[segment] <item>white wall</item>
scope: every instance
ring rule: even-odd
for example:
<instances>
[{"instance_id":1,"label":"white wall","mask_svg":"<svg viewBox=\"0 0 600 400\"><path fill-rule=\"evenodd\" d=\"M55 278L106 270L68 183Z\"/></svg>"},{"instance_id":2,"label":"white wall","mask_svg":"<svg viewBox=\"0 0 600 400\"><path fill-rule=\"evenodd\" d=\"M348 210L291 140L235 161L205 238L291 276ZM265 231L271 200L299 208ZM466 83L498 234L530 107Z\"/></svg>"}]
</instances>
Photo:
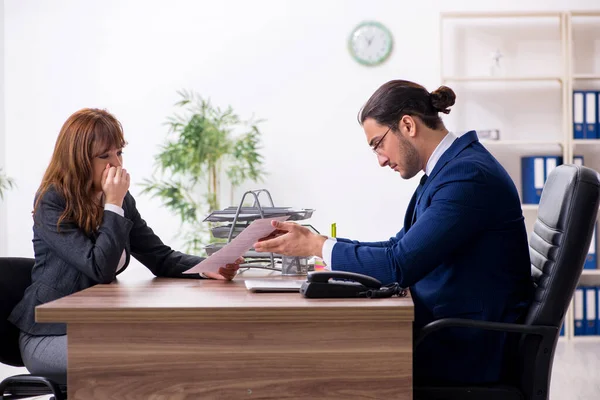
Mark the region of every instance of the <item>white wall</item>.
<instances>
[{"instance_id":1,"label":"white wall","mask_svg":"<svg viewBox=\"0 0 600 400\"><path fill-rule=\"evenodd\" d=\"M4 102L4 70L4 4L3 1L0 5L0 16L1 14L0 23L0 167L5 173L5 130L4 109L5 111ZM0 201L0 256L4 255L6 247L7 222L6 217L6 208L2 199ZM6 192L4 195L9 196Z\"/></svg>"},{"instance_id":2,"label":"white wall","mask_svg":"<svg viewBox=\"0 0 600 400\"><path fill-rule=\"evenodd\" d=\"M401 78L417 81L431 90L439 85L439 11L499 10L494 5L472 0L403 2L384 0L358 1L274 1L146 1L6 0L4 21L5 113L5 159L8 174L15 178L19 188L9 193L4 204L10 235L0 242L0 253L31 257L31 213L33 196L49 160L58 131L66 118L81 107L102 107L112 112L122 121L128 143L124 161L132 176L132 190L142 215L163 240L177 249L178 222L157 201L139 195L139 183L152 172L154 157L166 134L164 119L172 113L177 89L194 89L220 106L232 105L243 118L255 114L267 120L262 127L268 177L263 186L270 189L277 204L316 208L312 224L327 234L330 222L337 221L338 235L363 240L381 240L395 234L401 227L405 210L417 181L404 181L390 169L380 169L368 147L355 115L376 88L390 79ZM387 25L394 35L395 47L389 62L374 69L355 64L347 50L347 37L354 26L365 19L375 19ZM504 10L545 10L588 9L598 7L598 0L508 0L500 7Z\"/></svg>"}]
</instances>

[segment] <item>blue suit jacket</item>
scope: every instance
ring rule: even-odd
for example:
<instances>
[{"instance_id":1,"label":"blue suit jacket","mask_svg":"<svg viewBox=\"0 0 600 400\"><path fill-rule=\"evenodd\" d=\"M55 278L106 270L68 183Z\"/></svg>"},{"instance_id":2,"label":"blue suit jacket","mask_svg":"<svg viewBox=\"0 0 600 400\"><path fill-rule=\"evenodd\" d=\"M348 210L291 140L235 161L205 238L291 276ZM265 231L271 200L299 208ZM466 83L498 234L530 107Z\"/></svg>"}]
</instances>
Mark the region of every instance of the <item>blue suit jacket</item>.
<instances>
[{"instance_id":1,"label":"blue suit jacket","mask_svg":"<svg viewBox=\"0 0 600 400\"><path fill-rule=\"evenodd\" d=\"M519 198L514 183L501 165L479 142L475 131L470 131L457 139L438 161L419 194L415 193L406 213L404 228L388 241L368 243L339 239L332 251L332 265L335 270L355 272L373 276L384 283L399 282L401 286L410 288L415 307L415 330L419 329L428 323L440 318L453 317L492 321L515 322L529 305L533 289L530 277L530 263L527 236ZM500 380L502 363L506 354L506 338L504 334L457 328L442 330L430 336L415 349L414 368L415 381L450 383L481 383ZM416 219L412 225L413 212Z\"/></svg>"}]
</instances>

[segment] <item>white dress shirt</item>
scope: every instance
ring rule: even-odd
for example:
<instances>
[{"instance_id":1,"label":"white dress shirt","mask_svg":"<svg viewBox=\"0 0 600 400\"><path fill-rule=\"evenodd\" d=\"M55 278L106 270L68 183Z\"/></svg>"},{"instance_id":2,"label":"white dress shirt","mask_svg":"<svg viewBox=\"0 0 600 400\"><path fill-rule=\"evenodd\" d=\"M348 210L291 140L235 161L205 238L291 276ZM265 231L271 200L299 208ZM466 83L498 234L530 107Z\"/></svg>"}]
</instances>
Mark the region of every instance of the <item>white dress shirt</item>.
<instances>
[{"instance_id":1,"label":"white dress shirt","mask_svg":"<svg viewBox=\"0 0 600 400\"><path fill-rule=\"evenodd\" d=\"M457 138L453 133L449 132L440 142L430 157L426 165L425 172L429 177L436 164L444 153L444 152L448 150ZM337 241L335 238L327 238L323 245L322 252L323 260L328 269L332 270L335 268L332 264L332 255L333 249Z\"/></svg>"},{"instance_id":2,"label":"white dress shirt","mask_svg":"<svg viewBox=\"0 0 600 400\"><path fill-rule=\"evenodd\" d=\"M122 217L124 217L124 210L120 207L116 205L112 204L105 204L104 206L104 210L107 211L113 212L121 216ZM124 266L126 261L126 251L124 250L122 254L116 271L120 271Z\"/></svg>"}]
</instances>

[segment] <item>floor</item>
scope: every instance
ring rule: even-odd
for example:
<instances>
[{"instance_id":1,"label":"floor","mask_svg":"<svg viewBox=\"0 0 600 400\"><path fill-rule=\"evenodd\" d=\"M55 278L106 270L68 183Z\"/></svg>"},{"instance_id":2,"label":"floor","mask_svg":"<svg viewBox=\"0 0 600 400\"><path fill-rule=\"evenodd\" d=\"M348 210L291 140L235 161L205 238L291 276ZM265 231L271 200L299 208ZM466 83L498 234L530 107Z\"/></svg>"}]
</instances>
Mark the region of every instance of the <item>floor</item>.
<instances>
[{"instance_id":1,"label":"floor","mask_svg":"<svg viewBox=\"0 0 600 400\"><path fill-rule=\"evenodd\" d=\"M559 341L555 354L550 395L550 400L594 400L600 398L600 338L594 338L589 341L583 341L586 339L577 339L574 341Z\"/></svg>"},{"instance_id":2,"label":"floor","mask_svg":"<svg viewBox=\"0 0 600 400\"><path fill-rule=\"evenodd\" d=\"M554 362L550 396L550 400L596 400L600 398L600 338L588 341L560 341L557 347ZM0 364L0 380L8 376L27 372L24 368L13 368ZM46 400L50 396L36 397L36 400Z\"/></svg>"}]
</instances>

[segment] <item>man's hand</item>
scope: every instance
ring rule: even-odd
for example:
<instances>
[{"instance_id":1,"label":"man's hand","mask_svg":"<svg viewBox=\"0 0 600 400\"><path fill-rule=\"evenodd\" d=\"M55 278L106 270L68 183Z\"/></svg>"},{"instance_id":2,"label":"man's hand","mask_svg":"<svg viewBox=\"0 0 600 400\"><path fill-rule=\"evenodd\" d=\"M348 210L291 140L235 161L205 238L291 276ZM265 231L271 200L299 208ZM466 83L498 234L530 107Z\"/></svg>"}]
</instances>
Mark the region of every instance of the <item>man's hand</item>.
<instances>
[{"instance_id":1,"label":"man's hand","mask_svg":"<svg viewBox=\"0 0 600 400\"><path fill-rule=\"evenodd\" d=\"M272 226L276 228L276 231L258 242L254 244L254 250L261 252L271 252L283 255L308 257L313 256L322 257L322 247L327 237L313 233L307 228L292 222L286 222L272 221Z\"/></svg>"},{"instance_id":2,"label":"man's hand","mask_svg":"<svg viewBox=\"0 0 600 400\"><path fill-rule=\"evenodd\" d=\"M223 267L220 267L218 273L210 272L205 272L204 275L209 278L213 279L222 280L232 280L236 275L240 264L244 262L244 258L241 257L236 260L234 264L227 264Z\"/></svg>"}]
</instances>

